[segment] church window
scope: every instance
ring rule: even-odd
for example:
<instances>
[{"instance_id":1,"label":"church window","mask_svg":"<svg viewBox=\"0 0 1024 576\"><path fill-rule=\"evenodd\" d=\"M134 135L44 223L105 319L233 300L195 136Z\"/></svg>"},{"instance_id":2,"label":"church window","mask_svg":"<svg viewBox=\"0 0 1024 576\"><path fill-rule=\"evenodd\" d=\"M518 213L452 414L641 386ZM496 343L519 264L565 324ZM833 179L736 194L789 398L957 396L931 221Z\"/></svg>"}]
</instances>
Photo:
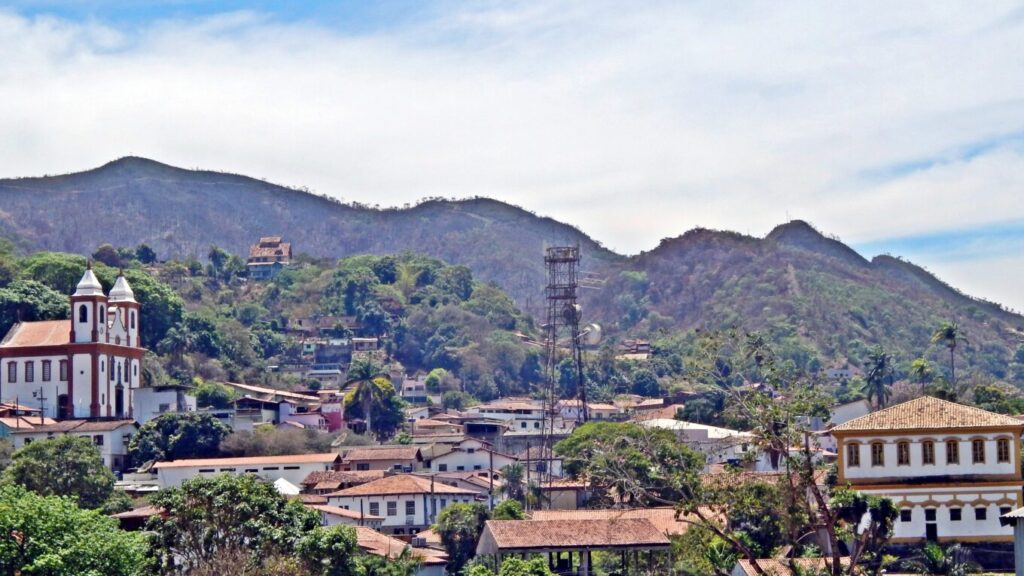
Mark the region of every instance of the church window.
<instances>
[{"instance_id":1,"label":"church window","mask_svg":"<svg viewBox=\"0 0 1024 576\"><path fill-rule=\"evenodd\" d=\"M977 464L983 464L985 460L984 440L978 439L972 440L972 463Z\"/></svg>"},{"instance_id":2,"label":"church window","mask_svg":"<svg viewBox=\"0 0 1024 576\"><path fill-rule=\"evenodd\" d=\"M107 319L105 312L105 307L101 305L99 308L99 313L98 320L105 323Z\"/></svg>"},{"instance_id":3,"label":"church window","mask_svg":"<svg viewBox=\"0 0 1024 576\"><path fill-rule=\"evenodd\" d=\"M68 378L68 364L67 360L60 360L59 365L59 377L61 381L66 381Z\"/></svg>"},{"instance_id":4,"label":"church window","mask_svg":"<svg viewBox=\"0 0 1024 576\"><path fill-rule=\"evenodd\" d=\"M102 360L101 358L100 365L100 371L103 372L105 371L105 360Z\"/></svg>"},{"instance_id":5,"label":"church window","mask_svg":"<svg viewBox=\"0 0 1024 576\"><path fill-rule=\"evenodd\" d=\"M8 362L8 383L17 383L17 362Z\"/></svg>"},{"instance_id":6,"label":"church window","mask_svg":"<svg viewBox=\"0 0 1024 576\"><path fill-rule=\"evenodd\" d=\"M872 466L884 466L884 444L880 442L871 443Z\"/></svg>"},{"instance_id":7,"label":"church window","mask_svg":"<svg viewBox=\"0 0 1024 576\"><path fill-rule=\"evenodd\" d=\"M136 316L135 311L131 311L130 316L130 328L135 330L136 326Z\"/></svg>"},{"instance_id":8,"label":"church window","mask_svg":"<svg viewBox=\"0 0 1024 576\"><path fill-rule=\"evenodd\" d=\"M83 323L88 321L88 309L87 305L83 304L79 307L79 323Z\"/></svg>"},{"instance_id":9,"label":"church window","mask_svg":"<svg viewBox=\"0 0 1024 576\"><path fill-rule=\"evenodd\" d=\"M903 466L910 466L910 447L909 442L903 441L897 444L897 464Z\"/></svg>"},{"instance_id":10,"label":"church window","mask_svg":"<svg viewBox=\"0 0 1024 576\"><path fill-rule=\"evenodd\" d=\"M25 364L25 382L34 382L34 371L35 361L27 361Z\"/></svg>"},{"instance_id":11,"label":"church window","mask_svg":"<svg viewBox=\"0 0 1024 576\"><path fill-rule=\"evenodd\" d=\"M946 464L959 464L960 460L959 455L959 442L955 440L949 440L945 442L946 448Z\"/></svg>"},{"instance_id":12,"label":"church window","mask_svg":"<svg viewBox=\"0 0 1024 576\"><path fill-rule=\"evenodd\" d=\"M1010 450L1009 439L1002 438L997 440L997 461L1003 463L1010 462Z\"/></svg>"},{"instance_id":13,"label":"church window","mask_svg":"<svg viewBox=\"0 0 1024 576\"><path fill-rule=\"evenodd\" d=\"M42 360L42 379L45 383L51 381L52 375L51 364L51 360Z\"/></svg>"},{"instance_id":14,"label":"church window","mask_svg":"<svg viewBox=\"0 0 1024 576\"><path fill-rule=\"evenodd\" d=\"M847 467L860 467L860 443L851 443L847 445Z\"/></svg>"},{"instance_id":15,"label":"church window","mask_svg":"<svg viewBox=\"0 0 1024 576\"><path fill-rule=\"evenodd\" d=\"M930 464L932 465L935 464L935 447L933 441L924 441L922 444L922 462L927 465Z\"/></svg>"}]
</instances>

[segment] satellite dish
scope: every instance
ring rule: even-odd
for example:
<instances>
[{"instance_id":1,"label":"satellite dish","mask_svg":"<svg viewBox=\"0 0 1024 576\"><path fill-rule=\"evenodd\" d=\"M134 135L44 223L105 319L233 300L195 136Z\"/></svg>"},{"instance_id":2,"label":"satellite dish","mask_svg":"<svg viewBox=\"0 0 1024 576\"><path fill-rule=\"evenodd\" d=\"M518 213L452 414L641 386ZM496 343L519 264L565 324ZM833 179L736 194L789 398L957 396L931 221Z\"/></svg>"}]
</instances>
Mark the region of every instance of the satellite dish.
<instances>
[{"instance_id":1,"label":"satellite dish","mask_svg":"<svg viewBox=\"0 0 1024 576\"><path fill-rule=\"evenodd\" d=\"M592 323L587 326L581 334L583 342L586 346L596 346L601 342L603 335L601 327L597 324Z\"/></svg>"}]
</instances>

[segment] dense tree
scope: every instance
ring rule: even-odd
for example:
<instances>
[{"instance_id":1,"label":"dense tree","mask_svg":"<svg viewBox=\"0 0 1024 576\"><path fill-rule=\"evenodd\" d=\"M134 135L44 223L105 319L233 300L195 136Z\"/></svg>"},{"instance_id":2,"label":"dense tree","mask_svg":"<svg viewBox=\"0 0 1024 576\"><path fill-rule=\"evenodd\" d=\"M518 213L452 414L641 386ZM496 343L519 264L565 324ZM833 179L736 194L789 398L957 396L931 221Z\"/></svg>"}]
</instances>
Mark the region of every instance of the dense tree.
<instances>
[{"instance_id":1,"label":"dense tree","mask_svg":"<svg viewBox=\"0 0 1024 576\"><path fill-rule=\"evenodd\" d=\"M138 245L135 251L135 258L143 264L152 264L156 262L157 258L156 252L151 247L144 243Z\"/></svg>"},{"instance_id":2,"label":"dense tree","mask_svg":"<svg viewBox=\"0 0 1024 576\"><path fill-rule=\"evenodd\" d=\"M544 557L540 556L536 556L526 560L516 557L511 556L504 559L501 564L501 567L497 575L485 566L481 565L474 565L466 572L466 576L555 576L548 566Z\"/></svg>"},{"instance_id":3,"label":"dense tree","mask_svg":"<svg viewBox=\"0 0 1024 576\"><path fill-rule=\"evenodd\" d=\"M174 460L179 459L213 457L219 454L221 441L230 433L230 428L222 423L210 414L190 413L165 413L143 425L137 434L132 436L129 446L129 453L135 462L143 463L152 460Z\"/></svg>"},{"instance_id":4,"label":"dense tree","mask_svg":"<svg viewBox=\"0 0 1024 576\"><path fill-rule=\"evenodd\" d=\"M120 255L114 247L110 244L101 244L92 255L93 260L104 264L111 267L116 268L123 266L124 264Z\"/></svg>"},{"instance_id":5,"label":"dense tree","mask_svg":"<svg viewBox=\"0 0 1024 576\"><path fill-rule=\"evenodd\" d=\"M485 523L489 516L487 508L482 504L476 502L466 504L454 504L444 508L438 516L437 523L437 531L449 556L448 565L449 572L458 573L462 568L475 554L476 546Z\"/></svg>"},{"instance_id":6,"label":"dense tree","mask_svg":"<svg viewBox=\"0 0 1024 576\"><path fill-rule=\"evenodd\" d=\"M526 516L521 503L516 500L505 500L493 507L491 515L492 519L499 520L524 520Z\"/></svg>"},{"instance_id":7,"label":"dense tree","mask_svg":"<svg viewBox=\"0 0 1024 576\"><path fill-rule=\"evenodd\" d=\"M226 385L216 382L200 380L195 389L196 402L199 407L210 407L218 409L225 409L230 407L236 397L234 390Z\"/></svg>"},{"instance_id":8,"label":"dense tree","mask_svg":"<svg viewBox=\"0 0 1024 576\"><path fill-rule=\"evenodd\" d=\"M957 542L944 548L935 542L927 542L916 555L900 563L901 567L913 573L946 576L965 576L972 573L978 573L983 571L981 566L972 560L970 551Z\"/></svg>"},{"instance_id":9,"label":"dense tree","mask_svg":"<svg viewBox=\"0 0 1024 576\"><path fill-rule=\"evenodd\" d=\"M317 527L301 537L295 547L296 555L301 559L310 576L355 576L359 574L358 558L360 551L357 545L355 528L347 526L333 526L329 527Z\"/></svg>"},{"instance_id":10,"label":"dense tree","mask_svg":"<svg viewBox=\"0 0 1024 576\"><path fill-rule=\"evenodd\" d=\"M73 498L38 495L19 486L7 484L0 487L0 533L6 535L0 548L0 573L7 575L17 574L47 576L73 575L92 576L141 576L147 573L146 544L142 534L120 531L115 520L97 511L85 511L78 507Z\"/></svg>"},{"instance_id":11,"label":"dense tree","mask_svg":"<svg viewBox=\"0 0 1024 576\"><path fill-rule=\"evenodd\" d=\"M0 290L0 333L5 333L18 321L31 321L68 318L69 306L68 297L38 282L31 280L15 280Z\"/></svg>"},{"instance_id":12,"label":"dense tree","mask_svg":"<svg viewBox=\"0 0 1024 576\"><path fill-rule=\"evenodd\" d=\"M153 552L160 564L162 574L182 573L211 561L224 551L245 550L249 552L247 561L258 565L263 558L293 554L300 541L320 523L318 513L278 493L271 483L251 475L236 476L225 474L210 478L197 478L184 482L180 487L163 490L151 496L151 503L165 510L166 514L150 518L147 528L153 532ZM343 533L340 543L334 534L321 533L306 541L305 550L323 552L345 545ZM312 559L322 561L322 557Z\"/></svg>"},{"instance_id":13,"label":"dense tree","mask_svg":"<svg viewBox=\"0 0 1024 576\"><path fill-rule=\"evenodd\" d=\"M35 441L14 453L12 464L3 472L4 481L20 485L38 494L75 497L82 508L93 509L103 506L114 492L115 477L105 465L99 452L89 438L66 435L53 438Z\"/></svg>"}]
</instances>

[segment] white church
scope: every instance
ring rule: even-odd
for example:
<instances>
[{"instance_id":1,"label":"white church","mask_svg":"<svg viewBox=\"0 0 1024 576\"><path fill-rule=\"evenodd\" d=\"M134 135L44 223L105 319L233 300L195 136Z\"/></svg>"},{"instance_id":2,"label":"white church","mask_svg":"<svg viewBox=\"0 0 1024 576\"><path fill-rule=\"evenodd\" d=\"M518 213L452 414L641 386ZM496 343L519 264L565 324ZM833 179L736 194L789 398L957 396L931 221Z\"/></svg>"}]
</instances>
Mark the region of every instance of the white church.
<instances>
[{"instance_id":1,"label":"white church","mask_svg":"<svg viewBox=\"0 0 1024 576\"><path fill-rule=\"evenodd\" d=\"M140 385L141 363L145 350L140 343L140 308L125 277L119 275L109 294L104 294L102 287L89 265L70 300L71 320L20 322L14 325L0 343L0 402L17 402L23 405L43 405L46 416L57 419L135 419L133 395Z\"/></svg>"}]
</instances>

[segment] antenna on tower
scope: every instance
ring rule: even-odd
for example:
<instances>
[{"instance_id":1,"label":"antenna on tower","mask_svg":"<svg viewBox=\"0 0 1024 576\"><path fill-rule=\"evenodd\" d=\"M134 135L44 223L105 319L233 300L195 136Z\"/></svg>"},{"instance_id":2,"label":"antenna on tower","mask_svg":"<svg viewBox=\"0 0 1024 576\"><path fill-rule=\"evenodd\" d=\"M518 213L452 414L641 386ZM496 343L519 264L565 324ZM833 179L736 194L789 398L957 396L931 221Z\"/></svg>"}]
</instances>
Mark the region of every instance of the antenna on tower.
<instances>
[{"instance_id":1,"label":"antenna on tower","mask_svg":"<svg viewBox=\"0 0 1024 576\"><path fill-rule=\"evenodd\" d=\"M559 397L557 388L559 356L558 339L561 332L568 332L570 357L573 361L576 374L576 396L580 403L578 414L579 421L586 422L589 418L586 400L586 389L584 383L582 347L580 328L581 310L578 302L580 251L578 245L552 247L546 248L545 259L548 281L545 290L545 299L547 304L545 345L547 353L546 361L547 393L551 411L551 430L553 434L555 406Z\"/></svg>"}]
</instances>

